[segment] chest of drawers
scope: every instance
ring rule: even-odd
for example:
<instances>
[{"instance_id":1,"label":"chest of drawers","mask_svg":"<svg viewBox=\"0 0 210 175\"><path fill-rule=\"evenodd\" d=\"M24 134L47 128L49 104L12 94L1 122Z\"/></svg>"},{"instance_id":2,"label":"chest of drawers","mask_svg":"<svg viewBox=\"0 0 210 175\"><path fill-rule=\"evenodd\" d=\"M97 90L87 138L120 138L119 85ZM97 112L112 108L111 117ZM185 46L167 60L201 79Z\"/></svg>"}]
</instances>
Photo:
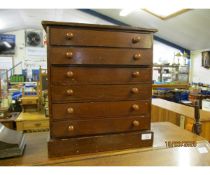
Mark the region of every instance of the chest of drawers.
<instances>
[{"instance_id":1,"label":"chest of drawers","mask_svg":"<svg viewBox=\"0 0 210 175\"><path fill-rule=\"evenodd\" d=\"M137 28L82 24L43 21L42 23L47 33L48 67L48 77L49 85L48 89L49 103L50 131L50 139L48 143L48 152L50 157L59 156L63 156L114 150L152 146L153 140L153 134L150 130L150 125L152 73L153 33L157 30L151 29Z\"/></svg>"}]
</instances>

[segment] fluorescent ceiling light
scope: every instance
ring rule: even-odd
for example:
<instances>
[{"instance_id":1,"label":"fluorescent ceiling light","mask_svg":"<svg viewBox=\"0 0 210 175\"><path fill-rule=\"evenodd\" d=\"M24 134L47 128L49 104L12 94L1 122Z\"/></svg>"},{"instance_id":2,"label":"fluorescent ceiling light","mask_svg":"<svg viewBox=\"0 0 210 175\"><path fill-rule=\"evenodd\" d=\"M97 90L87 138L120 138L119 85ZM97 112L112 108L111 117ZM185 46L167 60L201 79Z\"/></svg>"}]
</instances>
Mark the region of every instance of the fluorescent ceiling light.
<instances>
[{"instance_id":1,"label":"fluorescent ceiling light","mask_svg":"<svg viewBox=\"0 0 210 175\"><path fill-rule=\"evenodd\" d=\"M122 9L119 14L121 16L126 16L136 10L137 9Z\"/></svg>"},{"instance_id":2,"label":"fluorescent ceiling light","mask_svg":"<svg viewBox=\"0 0 210 175\"><path fill-rule=\"evenodd\" d=\"M161 7L155 8L150 8L144 9L144 10L153 15L162 19L166 19L171 17L174 16L178 15L189 10L185 9L183 9L179 7L175 7L177 6L173 7L169 7L171 8L167 7L168 8L164 7L160 8Z\"/></svg>"},{"instance_id":3,"label":"fluorescent ceiling light","mask_svg":"<svg viewBox=\"0 0 210 175\"><path fill-rule=\"evenodd\" d=\"M3 43L7 48L11 48L13 46L9 45L11 44L6 41L3 41Z\"/></svg>"}]
</instances>

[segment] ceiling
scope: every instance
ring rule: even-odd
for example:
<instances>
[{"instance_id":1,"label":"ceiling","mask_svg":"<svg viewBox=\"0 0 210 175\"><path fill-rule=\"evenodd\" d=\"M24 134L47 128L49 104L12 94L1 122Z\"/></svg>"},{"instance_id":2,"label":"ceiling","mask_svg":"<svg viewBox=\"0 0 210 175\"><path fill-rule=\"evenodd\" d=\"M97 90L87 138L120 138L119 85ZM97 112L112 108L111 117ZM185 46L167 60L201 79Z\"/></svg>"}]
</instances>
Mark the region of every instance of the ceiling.
<instances>
[{"instance_id":1,"label":"ceiling","mask_svg":"<svg viewBox=\"0 0 210 175\"><path fill-rule=\"evenodd\" d=\"M130 25L140 27L145 27L154 28L158 29L158 33L156 33L157 36L190 50L210 49L210 9L196 9L187 11L187 12L166 20L162 20L150 14L145 11L140 9L136 10L125 17L119 16L120 9L97 9L95 11Z\"/></svg>"},{"instance_id":2,"label":"ceiling","mask_svg":"<svg viewBox=\"0 0 210 175\"><path fill-rule=\"evenodd\" d=\"M42 29L41 22L41 21L46 20L58 21L75 22L85 23L104 24L112 24L102 19L101 19L85 13L78 10L70 9L26 9L12 10L14 9L8 10L2 10L1 8L0 13L0 33L8 32L21 29L32 28Z\"/></svg>"},{"instance_id":3,"label":"ceiling","mask_svg":"<svg viewBox=\"0 0 210 175\"><path fill-rule=\"evenodd\" d=\"M110 17L117 20L133 26L142 27L155 28L159 30L156 35L164 39L190 50L210 49L210 9L201 9L191 10L187 12L174 17L167 20L162 20L140 9L135 11L124 17L119 16L120 9L94 9L94 11ZM0 10L0 33L12 31L20 29L31 28L42 28L41 23L42 20L52 20L59 21L78 22L84 23L105 24L112 24L104 20L99 18L78 10L68 9L63 10L61 9L29 9L9 10L3 9L5 10Z\"/></svg>"}]
</instances>

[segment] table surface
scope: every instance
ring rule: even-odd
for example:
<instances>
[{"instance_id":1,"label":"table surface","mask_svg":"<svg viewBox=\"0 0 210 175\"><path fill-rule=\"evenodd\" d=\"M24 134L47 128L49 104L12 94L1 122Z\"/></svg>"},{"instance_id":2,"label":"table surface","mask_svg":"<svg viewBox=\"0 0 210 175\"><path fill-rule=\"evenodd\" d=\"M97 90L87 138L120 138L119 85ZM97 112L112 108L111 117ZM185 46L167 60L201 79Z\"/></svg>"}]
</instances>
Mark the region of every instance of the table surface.
<instances>
[{"instance_id":1,"label":"table surface","mask_svg":"<svg viewBox=\"0 0 210 175\"><path fill-rule=\"evenodd\" d=\"M210 165L210 151L208 142L203 138L183 129L182 129L171 123L167 122L159 122L151 124L151 129L154 133L154 142L153 147L134 149L115 151L98 153L96 154L90 154L64 157L54 158L48 158L47 145L47 140L49 136L49 132L26 133L26 143L27 145L24 154L24 156L20 157L4 159L0 160L0 165L20 165L49 165L64 166L68 165L77 166L95 166L99 165L102 166L141 165L183 165ZM184 148L182 147L167 148L164 141L196 141L198 145L197 147ZM199 147L201 147L201 151L203 150L207 150L207 153L199 153Z\"/></svg>"},{"instance_id":2,"label":"table surface","mask_svg":"<svg viewBox=\"0 0 210 175\"><path fill-rule=\"evenodd\" d=\"M9 114L12 116L10 117L4 117L0 118L0 122L15 122L20 113L18 112L13 112Z\"/></svg>"}]
</instances>

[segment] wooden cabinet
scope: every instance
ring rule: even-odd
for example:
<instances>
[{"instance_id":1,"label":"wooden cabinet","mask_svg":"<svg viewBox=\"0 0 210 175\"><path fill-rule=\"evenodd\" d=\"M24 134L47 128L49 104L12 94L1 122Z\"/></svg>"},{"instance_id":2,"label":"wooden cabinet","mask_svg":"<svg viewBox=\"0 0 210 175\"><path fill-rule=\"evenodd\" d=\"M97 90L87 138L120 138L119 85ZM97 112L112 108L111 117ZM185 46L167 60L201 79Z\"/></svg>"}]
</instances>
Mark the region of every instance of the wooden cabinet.
<instances>
[{"instance_id":1,"label":"wooden cabinet","mask_svg":"<svg viewBox=\"0 0 210 175\"><path fill-rule=\"evenodd\" d=\"M132 148L152 145L153 138L153 134L150 130L151 113L152 73L153 34L155 30L150 29L123 27L81 24L56 22L48 22L46 21L42 23L47 33L48 38L48 57L49 105L50 127L50 141L48 142L49 156L60 156L84 153L84 149L86 149L85 153ZM98 143L99 139L109 142L114 142L113 146L106 147ZM131 137L129 145L126 143L127 137Z\"/></svg>"}]
</instances>

